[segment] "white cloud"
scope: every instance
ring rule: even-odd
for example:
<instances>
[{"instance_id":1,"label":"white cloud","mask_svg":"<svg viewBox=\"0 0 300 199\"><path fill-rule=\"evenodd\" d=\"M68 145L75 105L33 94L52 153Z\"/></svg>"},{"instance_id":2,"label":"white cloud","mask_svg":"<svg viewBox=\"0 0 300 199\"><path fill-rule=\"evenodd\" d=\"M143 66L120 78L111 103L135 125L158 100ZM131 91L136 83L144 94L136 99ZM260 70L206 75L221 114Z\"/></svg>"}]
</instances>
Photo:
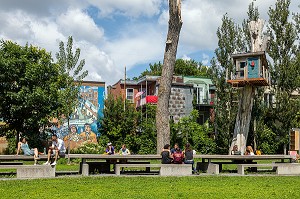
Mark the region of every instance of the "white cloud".
<instances>
[{"instance_id":1,"label":"white cloud","mask_svg":"<svg viewBox=\"0 0 300 199\"><path fill-rule=\"evenodd\" d=\"M187 60L187 61L191 60L191 57L188 56L184 54L182 57L183 60Z\"/></svg>"},{"instance_id":2,"label":"white cloud","mask_svg":"<svg viewBox=\"0 0 300 199\"><path fill-rule=\"evenodd\" d=\"M132 30L130 26L127 30L122 30L123 34L118 39L109 41L104 46L105 51L111 56L115 63L115 67L122 69L125 65L129 69L136 64L142 63L146 63L154 59L161 59L163 56L164 47L165 43L165 37L160 29L151 24L135 24L135 28Z\"/></svg>"},{"instance_id":3,"label":"white cloud","mask_svg":"<svg viewBox=\"0 0 300 199\"><path fill-rule=\"evenodd\" d=\"M104 32L102 28L97 26L92 18L85 13L78 9L69 9L66 13L62 13L58 18L57 16L57 21L56 21L59 28L59 31L63 33L65 35L72 35L78 40L85 40L96 43L100 41L104 34Z\"/></svg>"},{"instance_id":4,"label":"white cloud","mask_svg":"<svg viewBox=\"0 0 300 199\"><path fill-rule=\"evenodd\" d=\"M109 0L105 1L93 0L86 0L90 3L95 6L100 10L100 14L102 17L106 17L113 14L113 15L117 14L126 15L124 16L134 17L145 16L150 17L159 13L160 11L161 0L127 0L129 1L121 0Z\"/></svg>"},{"instance_id":5,"label":"white cloud","mask_svg":"<svg viewBox=\"0 0 300 199\"><path fill-rule=\"evenodd\" d=\"M53 55L58 51L59 41L67 42L67 37L73 34L74 46L81 49L81 58L86 60L85 69L89 70L89 76L85 79L90 80L104 81L108 84L112 84L123 77L124 65L130 70L134 66L162 61L164 53L168 22L168 1L163 0L40 0L0 0L0 39L10 39L22 45L27 43L36 45L51 51ZM191 54L199 54L203 64L209 64L209 53L202 54L198 52L214 50L217 46L216 30L221 24L222 17L226 13L239 24L247 17L248 5L254 0L200 0L182 0L182 12L183 24L179 41L178 57L186 59L194 58ZM270 5L275 5L275 0L257 0L253 2L259 7L260 17L268 21L267 11ZM299 0L292 0L290 9L299 12ZM95 14L88 13L91 6L98 10L98 18L95 18ZM109 26L109 20L114 20L115 27ZM109 34L110 29L115 33L113 37ZM116 21L121 18L121 22Z\"/></svg>"},{"instance_id":6,"label":"white cloud","mask_svg":"<svg viewBox=\"0 0 300 199\"><path fill-rule=\"evenodd\" d=\"M203 65L208 65L210 61L210 59L209 55L208 55L204 53L202 55L202 61L201 61Z\"/></svg>"},{"instance_id":7,"label":"white cloud","mask_svg":"<svg viewBox=\"0 0 300 199\"><path fill-rule=\"evenodd\" d=\"M122 74L120 69L119 71L119 69L115 67L114 63L110 56L103 51L102 51L96 46L90 43L81 41L82 42L77 42L78 47L81 49L81 57L85 59L86 61L85 67L89 72L89 74L86 80L101 81L107 82L105 83L107 84L112 84L119 80Z\"/></svg>"}]
</instances>

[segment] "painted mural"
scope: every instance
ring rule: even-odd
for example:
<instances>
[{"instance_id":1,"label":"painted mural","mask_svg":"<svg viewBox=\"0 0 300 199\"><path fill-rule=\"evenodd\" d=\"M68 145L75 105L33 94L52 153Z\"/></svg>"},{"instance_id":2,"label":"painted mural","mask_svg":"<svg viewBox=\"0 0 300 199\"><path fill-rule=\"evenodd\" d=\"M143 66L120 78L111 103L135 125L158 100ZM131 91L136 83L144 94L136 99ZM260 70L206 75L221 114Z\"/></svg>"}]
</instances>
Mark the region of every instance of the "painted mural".
<instances>
[{"instance_id":1,"label":"painted mural","mask_svg":"<svg viewBox=\"0 0 300 199\"><path fill-rule=\"evenodd\" d=\"M66 146L70 145L70 149L78 148L83 142L92 142L97 143L97 139L100 135L98 131L98 127L99 125L98 120L99 116L102 116L103 112L105 92L105 83L97 83L83 82L80 88L80 94L79 103L74 112L71 116L69 121L69 129L67 119L66 121L65 119L62 125L53 127L53 129L59 137L65 141ZM67 133L70 128L70 134Z\"/></svg>"}]
</instances>

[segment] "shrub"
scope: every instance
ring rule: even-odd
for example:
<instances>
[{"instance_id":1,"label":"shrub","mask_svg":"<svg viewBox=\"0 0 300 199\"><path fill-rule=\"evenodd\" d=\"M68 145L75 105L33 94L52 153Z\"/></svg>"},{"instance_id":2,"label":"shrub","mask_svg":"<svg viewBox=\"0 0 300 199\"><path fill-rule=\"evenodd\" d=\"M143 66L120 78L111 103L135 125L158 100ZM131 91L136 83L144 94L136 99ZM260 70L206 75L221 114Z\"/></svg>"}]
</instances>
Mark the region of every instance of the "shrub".
<instances>
[{"instance_id":1,"label":"shrub","mask_svg":"<svg viewBox=\"0 0 300 199\"><path fill-rule=\"evenodd\" d=\"M71 153L80 154L103 154L105 150L104 147L100 146L100 145L95 143L89 142L85 141L87 142L85 142L78 148L71 151Z\"/></svg>"}]
</instances>

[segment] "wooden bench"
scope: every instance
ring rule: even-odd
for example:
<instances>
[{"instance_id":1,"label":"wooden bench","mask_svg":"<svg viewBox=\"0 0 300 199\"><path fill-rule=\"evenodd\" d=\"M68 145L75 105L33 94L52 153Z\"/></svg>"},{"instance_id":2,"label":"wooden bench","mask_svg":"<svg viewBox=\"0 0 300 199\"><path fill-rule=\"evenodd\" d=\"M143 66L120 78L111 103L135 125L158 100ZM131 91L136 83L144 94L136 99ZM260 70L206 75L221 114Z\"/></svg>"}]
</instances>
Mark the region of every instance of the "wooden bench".
<instances>
[{"instance_id":1,"label":"wooden bench","mask_svg":"<svg viewBox=\"0 0 300 199\"><path fill-rule=\"evenodd\" d=\"M139 167L145 168L149 167L150 168L159 168L160 170L159 174L162 176L183 176L192 175L192 165L190 164L116 164L115 167L115 173L116 175L120 175L121 168L128 167L132 167L141 168Z\"/></svg>"},{"instance_id":2,"label":"wooden bench","mask_svg":"<svg viewBox=\"0 0 300 199\"><path fill-rule=\"evenodd\" d=\"M55 177L55 166L53 167L49 165L0 165L0 169L17 169L17 178L44 178Z\"/></svg>"}]
</instances>

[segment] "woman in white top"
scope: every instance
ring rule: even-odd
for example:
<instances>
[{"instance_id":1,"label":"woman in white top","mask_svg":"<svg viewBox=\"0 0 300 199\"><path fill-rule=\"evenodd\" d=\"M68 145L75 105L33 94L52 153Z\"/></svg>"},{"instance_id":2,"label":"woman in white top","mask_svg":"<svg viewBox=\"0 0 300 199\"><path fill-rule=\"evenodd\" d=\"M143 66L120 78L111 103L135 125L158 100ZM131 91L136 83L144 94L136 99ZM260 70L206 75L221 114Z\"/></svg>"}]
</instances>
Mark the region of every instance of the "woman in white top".
<instances>
[{"instance_id":1,"label":"woman in white top","mask_svg":"<svg viewBox=\"0 0 300 199\"><path fill-rule=\"evenodd\" d=\"M122 147L119 152L120 155L130 155L130 151L127 149L125 144L123 144Z\"/></svg>"}]
</instances>

